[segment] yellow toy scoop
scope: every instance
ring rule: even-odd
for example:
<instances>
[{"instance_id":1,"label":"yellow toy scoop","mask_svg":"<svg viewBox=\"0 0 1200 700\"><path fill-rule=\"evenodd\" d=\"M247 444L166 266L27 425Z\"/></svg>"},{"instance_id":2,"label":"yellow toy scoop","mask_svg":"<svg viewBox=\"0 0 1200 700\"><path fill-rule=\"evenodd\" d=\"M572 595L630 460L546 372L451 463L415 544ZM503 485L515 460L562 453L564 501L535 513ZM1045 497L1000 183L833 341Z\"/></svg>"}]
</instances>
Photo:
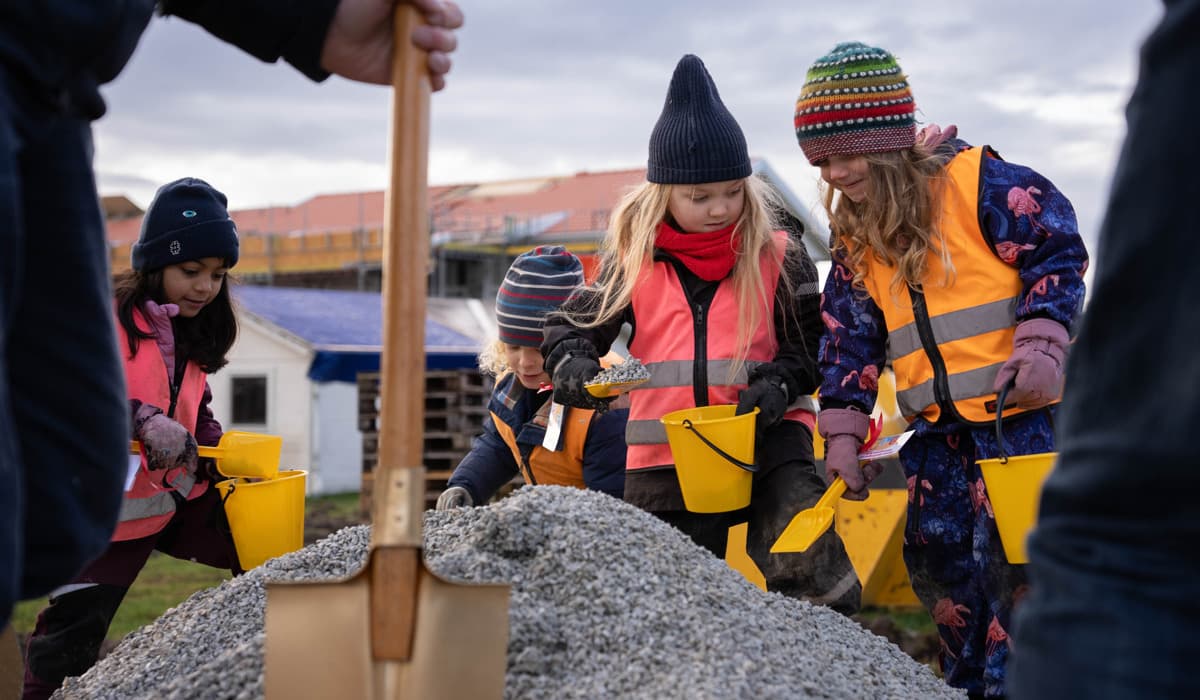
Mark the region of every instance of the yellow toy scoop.
<instances>
[{"instance_id":1,"label":"yellow toy scoop","mask_svg":"<svg viewBox=\"0 0 1200 700\"><path fill-rule=\"evenodd\" d=\"M648 381L649 378L619 382L601 382L585 385L586 390L594 397L599 398L605 398L614 397Z\"/></svg>"},{"instance_id":2,"label":"yellow toy scoop","mask_svg":"<svg viewBox=\"0 0 1200 700\"><path fill-rule=\"evenodd\" d=\"M282 438L278 436L240 431L227 431L222 436L217 447L198 446L198 456L215 459L218 472L227 477L273 479L278 475L282 444ZM130 441L131 454L140 452L142 446L136 441Z\"/></svg>"},{"instance_id":3,"label":"yellow toy scoop","mask_svg":"<svg viewBox=\"0 0 1200 700\"><path fill-rule=\"evenodd\" d=\"M846 492L846 483L837 475L817 504L798 513L792 520L771 548L770 553L804 552L813 545L817 539L827 531L834 521L836 502Z\"/></svg>"}]
</instances>

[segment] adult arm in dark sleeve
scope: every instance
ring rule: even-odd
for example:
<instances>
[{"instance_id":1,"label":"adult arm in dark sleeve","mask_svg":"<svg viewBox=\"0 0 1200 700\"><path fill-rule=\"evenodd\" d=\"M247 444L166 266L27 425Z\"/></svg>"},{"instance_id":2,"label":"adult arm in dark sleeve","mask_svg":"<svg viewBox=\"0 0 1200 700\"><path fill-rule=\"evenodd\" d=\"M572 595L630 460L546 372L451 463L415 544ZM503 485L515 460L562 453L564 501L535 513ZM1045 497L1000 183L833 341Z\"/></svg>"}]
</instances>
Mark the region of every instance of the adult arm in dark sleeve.
<instances>
[{"instance_id":1,"label":"adult arm in dark sleeve","mask_svg":"<svg viewBox=\"0 0 1200 700\"><path fill-rule=\"evenodd\" d=\"M312 80L322 81L330 74L320 66L321 54L327 31L340 0L164 0L161 4L161 14L177 16L200 25L215 36L242 49L263 61L272 63L282 58Z\"/></svg>"},{"instance_id":2,"label":"adult arm in dark sleeve","mask_svg":"<svg viewBox=\"0 0 1200 700\"><path fill-rule=\"evenodd\" d=\"M603 413L595 413L584 447L582 471L586 488L604 492L617 498L623 498L626 456L625 430L628 417L628 409L616 409Z\"/></svg>"},{"instance_id":3,"label":"adult arm in dark sleeve","mask_svg":"<svg viewBox=\"0 0 1200 700\"><path fill-rule=\"evenodd\" d=\"M500 436L494 425L493 419L489 414L484 423L484 431L473 443L472 448L455 469L447 484L448 487L459 486L465 488L470 494L475 505L484 505L499 488L519 472L515 458L510 449Z\"/></svg>"}]
</instances>

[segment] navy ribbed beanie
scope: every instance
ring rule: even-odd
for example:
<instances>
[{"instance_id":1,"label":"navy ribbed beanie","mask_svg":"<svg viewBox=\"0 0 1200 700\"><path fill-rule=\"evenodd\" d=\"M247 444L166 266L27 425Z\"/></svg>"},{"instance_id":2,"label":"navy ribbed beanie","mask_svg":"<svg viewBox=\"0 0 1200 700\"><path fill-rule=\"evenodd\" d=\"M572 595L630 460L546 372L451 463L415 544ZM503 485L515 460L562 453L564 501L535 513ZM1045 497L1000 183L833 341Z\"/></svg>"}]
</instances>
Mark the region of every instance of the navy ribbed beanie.
<instances>
[{"instance_id":1,"label":"navy ribbed beanie","mask_svg":"<svg viewBox=\"0 0 1200 700\"><path fill-rule=\"evenodd\" d=\"M199 178L183 178L161 186L144 215L139 238L131 249L131 263L134 270L147 271L159 269L168 265L209 257L223 258L228 267L233 267L238 260L239 244L235 223L228 214L226 196Z\"/></svg>"},{"instance_id":2,"label":"navy ribbed beanie","mask_svg":"<svg viewBox=\"0 0 1200 700\"><path fill-rule=\"evenodd\" d=\"M663 109L650 137L647 181L663 184L701 184L745 178L753 174L746 142L741 128L721 100L716 86L701 60L696 55L687 54L681 59L675 68Z\"/></svg>"}]
</instances>

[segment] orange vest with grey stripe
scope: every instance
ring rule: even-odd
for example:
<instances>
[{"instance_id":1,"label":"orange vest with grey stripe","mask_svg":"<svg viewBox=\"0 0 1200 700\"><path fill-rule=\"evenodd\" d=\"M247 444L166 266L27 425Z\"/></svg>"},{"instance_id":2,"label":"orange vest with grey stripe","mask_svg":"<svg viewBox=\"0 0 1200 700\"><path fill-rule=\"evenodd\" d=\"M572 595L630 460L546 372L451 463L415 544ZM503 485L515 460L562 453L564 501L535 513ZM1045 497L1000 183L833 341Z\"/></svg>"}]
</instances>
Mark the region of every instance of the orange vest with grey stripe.
<instances>
[{"instance_id":1,"label":"orange vest with grey stripe","mask_svg":"<svg viewBox=\"0 0 1200 700\"><path fill-rule=\"evenodd\" d=\"M492 410L491 414L494 427L511 451L522 476L527 484L557 485L587 488L583 476L583 455L594 412L594 410L567 406L561 428L561 445L558 451L550 451L539 444L532 447L528 460L523 457L514 428ZM547 401L536 412L531 422L543 428L547 426L551 402ZM511 386L515 388L520 384L514 379ZM506 396L505 402L516 403Z\"/></svg>"},{"instance_id":2,"label":"orange vest with grey stripe","mask_svg":"<svg viewBox=\"0 0 1200 700\"><path fill-rule=\"evenodd\" d=\"M869 255L865 257L867 275L864 281L868 292L885 317L888 333L887 356L895 371L898 408L909 422L919 417L935 423L945 412L957 421L969 424L988 424L995 419L995 393L993 385L1000 368L1012 352L1016 310L1023 288L1017 269L999 259L982 233L978 211L982 158L993 157L986 147L975 147L957 154L947 165L945 187L942 194L940 228L947 233L943 243L955 270L948 287L941 256L928 255L922 293L911 293L907 286L894 294L890 286L896 269ZM1023 412L1009 406L1004 415L1016 415Z\"/></svg>"},{"instance_id":3,"label":"orange vest with grey stripe","mask_svg":"<svg viewBox=\"0 0 1200 700\"><path fill-rule=\"evenodd\" d=\"M652 378L630 394L630 416L626 427L627 471L674 464L661 417L671 411L696 406L695 381L707 383L707 405L737 404L739 392L746 387L749 373L756 365L774 360L779 348L774 325L773 306L787 240L787 232L775 232L776 254L764 253L759 266L767 292L757 329L753 329L745 362L731 377L731 369L736 365L738 320L741 315L731 277L721 281L708 308L701 313L692 308L672 263L655 260L642 277L632 303L637 330L628 350L642 361ZM783 418L801 422L812 428L815 421L815 400L809 395L795 398Z\"/></svg>"},{"instance_id":4,"label":"orange vest with grey stripe","mask_svg":"<svg viewBox=\"0 0 1200 700\"><path fill-rule=\"evenodd\" d=\"M169 521L177 508L173 491L190 500L199 497L208 487L207 481L197 481L194 473L184 468L153 472L149 472L144 455L131 488L126 494L112 541L132 540L158 533ZM135 356L125 358L125 372L128 397L168 410L171 402L170 382L165 361L154 339L138 339ZM195 363L188 361L176 400L173 418L194 434L200 404L204 393L206 376ZM135 308L133 316L135 324L140 330L150 333L150 327L140 310ZM119 347L123 355L128 352L127 334L118 320L117 325Z\"/></svg>"}]
</instances>

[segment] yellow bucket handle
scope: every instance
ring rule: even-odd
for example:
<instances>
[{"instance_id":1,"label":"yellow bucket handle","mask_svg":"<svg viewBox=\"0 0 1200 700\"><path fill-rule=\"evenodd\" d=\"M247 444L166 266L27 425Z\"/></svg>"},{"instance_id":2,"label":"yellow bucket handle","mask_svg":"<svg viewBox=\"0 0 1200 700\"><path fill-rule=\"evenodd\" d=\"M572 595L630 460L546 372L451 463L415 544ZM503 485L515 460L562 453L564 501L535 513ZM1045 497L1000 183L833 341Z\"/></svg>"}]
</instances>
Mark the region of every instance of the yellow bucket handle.
<instances>
[{"instance_id":1,"label":"yellow bucket handle","mask_svg":"<svg viewBox=\"0 0 1200 700\"><path fill-rule=\"evenodd\" d=\"M727 461L745 470L753 473L757 471L757 466L755 462L747 463L737 459L723 450L705 437L697 430L690 419L684 418L681 423L684 428L691 431L707 446Z\"/></svg>"}]
</instances>

